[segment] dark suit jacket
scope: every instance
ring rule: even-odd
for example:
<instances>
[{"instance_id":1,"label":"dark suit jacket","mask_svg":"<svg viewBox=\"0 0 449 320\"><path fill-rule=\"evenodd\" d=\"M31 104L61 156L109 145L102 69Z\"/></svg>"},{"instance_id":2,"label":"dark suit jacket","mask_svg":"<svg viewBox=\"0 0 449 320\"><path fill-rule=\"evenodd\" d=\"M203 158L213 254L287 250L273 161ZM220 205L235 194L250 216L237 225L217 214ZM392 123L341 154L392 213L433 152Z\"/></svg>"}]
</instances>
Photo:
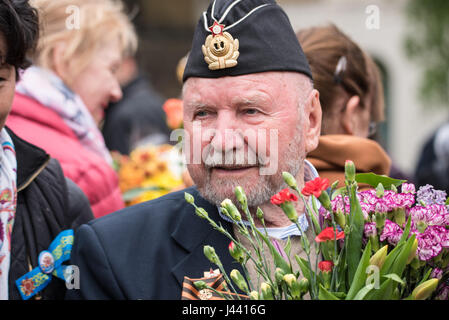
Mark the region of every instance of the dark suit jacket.
<instances>
[{"instance_id":1,"label":"dark suit jacket","mask_svg":"<svg viewBox=\"0 0 449 320\"><path fill-rule=\"evenodd\" d=\"M155 200L124 209L81 226L76 233L71 263L78 266L80 271L80 290L69 290L66 297L72 299L165 299L176 300L181 298L182 285L184 276L195 278L203 277L203 272L218 268L209 262L203 253L203 245L210 245L214 247L228 273L235 268L241 271L240 266L233 260L228 251L229 239L211 227L208 221L197 216L193 207L184 200L184 192L190 192L195 198L195 203L206 210L214 221L219 222L232 234L232 225L219 217L217 208L201 197L195 187L180 192L172 193Z\"/></svg>"}]
</instances>

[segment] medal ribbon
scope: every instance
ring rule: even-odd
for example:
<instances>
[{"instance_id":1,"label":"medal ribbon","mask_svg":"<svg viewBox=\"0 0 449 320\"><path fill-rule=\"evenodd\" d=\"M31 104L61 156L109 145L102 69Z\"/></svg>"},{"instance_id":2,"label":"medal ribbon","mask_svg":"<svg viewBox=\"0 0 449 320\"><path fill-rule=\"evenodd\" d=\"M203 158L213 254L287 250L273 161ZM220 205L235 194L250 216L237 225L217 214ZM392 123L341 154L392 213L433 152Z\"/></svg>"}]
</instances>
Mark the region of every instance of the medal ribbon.
<instances>
[{"instance_id":1,"label":"medal ribbon","mask_svg":"<svg viewBox=\"0 0 449 320\"><path fill-rule=\"evenodd\" d=\"M52 280L52 276L56 276L56 277L66 281L66 270L71 268L70 267L62 264L70 259L72 247L74 239L74 233L72 229L66 230L60 233L50 245L48 250L42 251L39 256L38 262L38 266L17 280L16 281L16 285L18 288L23 300L27 300L29 299L44 289ZM48 256L50 254L53 259L53 263L49 265L44 264L41 258L44 254Z\"/></svg>"}]
</instances>

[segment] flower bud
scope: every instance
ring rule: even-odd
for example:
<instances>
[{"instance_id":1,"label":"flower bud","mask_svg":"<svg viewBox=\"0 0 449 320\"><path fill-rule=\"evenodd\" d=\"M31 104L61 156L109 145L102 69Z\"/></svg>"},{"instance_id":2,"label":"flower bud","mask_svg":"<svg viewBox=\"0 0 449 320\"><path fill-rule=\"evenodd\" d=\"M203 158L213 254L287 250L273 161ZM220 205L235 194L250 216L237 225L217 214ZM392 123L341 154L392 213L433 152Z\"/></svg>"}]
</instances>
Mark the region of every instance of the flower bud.
<instances>
[{"instance_id":1,"label":"flower bud","mask_svg":"<svg viewBox=\"0 0 449 320\"><path fill-rule=\"evenodd\" d=\"M284 275L283 279L287 285L293 298L300 298L301 292L299 285L295 276L296 275L291 274L287 274L285 275Z\"/></svg>"},{"instance_id":2,"label":"flower bud","mask_svg":"<svg viewBox=\"0 0 449 320\"><path fill-rule=\"evenodd\" d=\"M355 175L356 171L355 167L354 162L350 160L346 160L345 163L345 179L349 182L351 183L355 181Z\"/></svg>"},{"instance_id":3,"label":"flower bud","mask_svg":"<svg viewBox=\"0 0 449 320\"><path fill-rule=\"evenodd\" d=\"M203 290L207 288L207 286L206 282L202 281L197 281L195 282L194 283L195 287L199 290Z\"/></svg>"},{"instance_id":4,"label":"flower bud","mask_svg":"<svg viewBox=\"0 0 449 320\"><path fill-rule=\"evenodd\" d=\"M235 192L236 198L237 200L244 209L247 208L247 198L245 193L242 187L238 186L235 188Z\"/></svg>"},{"instance_id":5,"label":"flower bud","mask_svg":"<svg viewBox=\"0 0 449 320\"><path fill-rule=\"evenodd\" d=\"M243 251L240 246L236 245L233 241L231 241L228 248L231 256L238 262L241 264L244 262L245 256L244 252Z\"/></svg>"},{"instance_id":6,"label":"flower bud","mask_svg":"<svg viewBox=\"0 0 449 320\"><path fill-rule=\"evenodd\" d=\"M298 215L296 210L294 206L291 201L287 201L283 203L280 206L283 211L289 219L291 221L294 223L296 223L298 219Z\"/></svg>"},{"instance_id":7,"label":"flower bud","mask_svg":"<svg viewBox=\"0 0 449 320\"><path fill-rule=\"evenodd\" d=\"M241 274L237 269L233 269L230 274L230 276L233 281L238 287L238 288L244 292L246 292L248 291L248 287L246 282L242 275Z\"/></svg>"},{"instance_id":8,"label":"flower bud","mask_svg":"<svg viewBox=\"0 0 449 320\"><path fill-rule=\"evenodd\" d=\"M386 217L386 213L382 212L377 212L376 210L375 217L376 227L378 230L382 230L385 224Z\"/></svg>"},{"instance_id":9,"label":"flower bud","mask_svg":"<svg viewBox=\"0 0 449 320\"><path fill-rule=\"evenodd\" d=\"M337 179L333 184L332 182L331 189L332 190L333 190L337 189L339 182Z\"/></svg>"},{"instance_id":10,"label":"flower bud","mask_svg":"<svg viewBox=\"0 0 449 320\"><path fill-rule=\"evenodd\" d=\"M295 178L288 172L283 172L282 175L285 182L290 188L295 189L297 188L297 182Z\"/></svg>"},{"instance_id":11,"label":"flower bud","mask_svg":"<svg viewBox=\"0 0 449 320\"><path fill-rule=\"evenodd\" d=\"M424 233L428 226L424 221L418 221L417 225L416 223L418 231L418 232L423 233Z\"/></svg>"},{"instance_id":12,"label":"flower bud","mask_svg":"<svg viewBox=\"0 0 449 320\"><path fill-rule=\"evenodd\" d=\"M405 210L402 208L398 208L394 210L394 220L400 227L404 226L406 220L405 215Z\"/></svg>"},{"instance_id":13,"label":"flower bud","mask_svg":"<svg viewBox=\"0 0 449 320\"><path fill-rule=\"evenodd\" d=\"M226 199L221 203L221 207L226 209L230 217L235 221L240 222L241 220L241 216L239 211L235 205L234 205L230 199Z\"/></svg>"},{"instance_id":14,"label":"flower bud","mask_svg":"<svg viewBox=\"0 0 449 320\"><path fill-rule=\"evenodd\" d=\"M276 268L275 273L275 278L277 283L280 284L282 283L284 275L285 275L285 272L280 268Z\"/></svg>"},{"instance_id":15,"label":"flower bud","mask_svg":"<svg viewBox=\"0 0 449 320\"><path fill-rule=\"evenodd\" d=\"M256 213L257 218L262 221L264 218L264 214L262 210L262 208L261 210L258 206Z\"/></svg>"},{"instance_id":16,"label":"flower bud","mask_svg":"<svg viewBox=\"0 0 449 320\"><path fill-rule=\"evenodd\" d=\"M204 219L208 217L208 213L202 208L197 208L196 207L195 212L199 217Z\"/></svg>"},{"instance_id":17,"label":"flower bud","mask_svg":"<svg viewBox=\"0 0 449 320\"><path fill-rule=\"evenodd\" d=\"M376 188L376 195L378 198L382 198L384 196L385 190L383 184L379 183L377 187Z\"/></svg>"},{"instance_id":18,"label":"flower bud","mask_svg":"<svg viewBox=\"0 0 449 320\"><path fill-rule=\"evenodd\" d=\"M271 287L268 283L264 282L263 282L260 287L261 289L261 299L266 300L274 300Z\"/></svg>"},{"instance_id":19,"label":"flower bud","mask_svg":"<svg viewBox=\"0 0 449 320\"><path fill-rule=\"evenodd\" d=\"M301 294L304 294L308 292L309 288L309 282L307 278L302 278L299 282L299 286Z\"/></svg>"},{"instance_id":20,"label":"flower bud","mask_svg":"<svg viewBox=\"0 0 449 320\"><path fill-rule=\"evenodd\" d=\"M184 193L186 202L188 202L190 204L194 204L194 197L190 194L186 192Z\"/></svg>"},{"instance_id":21,"label":"flower bud","mask_svg":"<svg viewBox=\"0 0 449 320\"><path fill-rule=\"evenodd\" d=\"M257 291L252 291L250 294L250 300L259 300L259 295Z\"/></svg>"},{"instance_id":22,"label":"flower bud","mask_svg":"<svg viewBox=\"0 0 449 320\"><path fill-rule=\"evenodd\" d=\"M395 185L392 184L391 186L391 190L395 193L399 192L398 191Z\"/></svg>"},{"instance_id":23,"label":"flower bud","mask_svg":"<svg viewBox=\"0 0 449 320\"><path fill-rule=\"evenodd\" d=\"M346 222L346 214L343 212L339 210L338 209L334 216L335 218L336 223L343 229L345 228Z\"/></svg>"},{"instance_id":24,"label":"flower bud","mask_svg":"<svg viewBox=\"0 0 449 320\"><path fill-rule=\"evenodd\" d=\"M217 265L221 263L220 262L218 255L216 253L214 248L208 245L207 245L205 246L204 247L204 251L203 249L204 254L209 261Z\"/></svg>"},{"instance_id":25,"label":"flower bud","mask_svg":"<svg viewBox=\"0 0 449 320\"><path fill-rule=\"evenodd\" d=\"M329 196L329 194L325 191L323 191L319 197L320 198L318 198L323 207L327 209L328 211L332 211L332 207L331 202Z\"/></svg>"},{"instance_id":26,"label":"flower bud","mask_svg":"<svg viewBox=\"0 0 449 320\"><path fill-rule=\"evenodd\" d=\"M435 290L436 290L438 283L439 279L431 279L424 282L415 288L412 293L412 296L414 300L424 300L430 297Z\"/></svg>"},{"instance_id":27,"label":"flower bud","mask_svg":"<svg viewBox=\"0 0 449 320\"><path fill-rule=\"evenodd\" d=\"M388 249L388 245L385 245L385 246L378 250L370 259L370 265L374 265L381 269L386 259Z\"/></svg>"},{"instance_id":28,"label":"flower bud","mask_svg":"<svg viewBox=\"0 0 449 320\"><path fill-rule=\"evenodd\" d=\"M410 264L416 256L418 245L418 239L415 238L412 248L410 252L410 254L407 261L407 264Z\"/></svg>"}]
</instances>

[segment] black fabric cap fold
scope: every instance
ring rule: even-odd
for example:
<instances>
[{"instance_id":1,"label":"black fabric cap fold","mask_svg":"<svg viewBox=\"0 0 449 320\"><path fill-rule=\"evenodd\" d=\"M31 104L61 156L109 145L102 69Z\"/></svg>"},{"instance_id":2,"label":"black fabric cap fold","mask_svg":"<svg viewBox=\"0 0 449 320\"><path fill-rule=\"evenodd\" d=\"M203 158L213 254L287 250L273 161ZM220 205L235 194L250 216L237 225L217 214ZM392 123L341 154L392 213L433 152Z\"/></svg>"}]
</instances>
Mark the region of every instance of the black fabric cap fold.
<instances>
[{"instance_id":1,"label":"black fabric cap fold","mask_svg":"<svg viewBox=\"0 0 449 320\"><path fill-rule=\"evenodd\" d=\"M193 37L192 48L189 55L183 77L184 82L190 77L213 78L228 76L235 76L268 71L291 71L303 73L312 79L312 75L309 64L292 28L289 18L280 6L273 0L243 0L231 9L221 24L229 26L242 18L258 6L267 5L255 11L240 23L225 31L230 33L234 39L239 39L239 50L240 54L237 60L238 64L233 67L217 70L210 70L204 58L202 47L207 37L212 33L205 30L203 16L200 18ZM214 16L217 21L222 17L226 10L234 1L230 0L216 0ZM207 27L213 26L214 21L211 15L212 1L207 11Z\"/></svg>"}]
</instances>

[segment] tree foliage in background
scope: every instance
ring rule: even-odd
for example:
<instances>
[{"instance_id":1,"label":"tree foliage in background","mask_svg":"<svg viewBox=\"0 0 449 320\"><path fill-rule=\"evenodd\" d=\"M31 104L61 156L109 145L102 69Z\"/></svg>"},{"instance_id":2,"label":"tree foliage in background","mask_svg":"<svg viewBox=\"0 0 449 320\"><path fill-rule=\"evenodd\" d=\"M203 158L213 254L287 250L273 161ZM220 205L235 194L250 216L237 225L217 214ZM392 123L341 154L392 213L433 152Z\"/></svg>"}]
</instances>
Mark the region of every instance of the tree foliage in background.
<instances>
[{"instance_id":1,"label":"tree foliage in background","mask_svg":"<svg viewBox=\"0 0 449 320\"><path fill-rule=\"evenodd\" d=\"M420 88L420 98L428 105L442 105L449 107L449 0L410 0L407 5L406 10L408 20L408 24L410 28L405 40L405 47L407 55L414 61L418 63L423 69Z\"/></svg>"}]
</instances>

